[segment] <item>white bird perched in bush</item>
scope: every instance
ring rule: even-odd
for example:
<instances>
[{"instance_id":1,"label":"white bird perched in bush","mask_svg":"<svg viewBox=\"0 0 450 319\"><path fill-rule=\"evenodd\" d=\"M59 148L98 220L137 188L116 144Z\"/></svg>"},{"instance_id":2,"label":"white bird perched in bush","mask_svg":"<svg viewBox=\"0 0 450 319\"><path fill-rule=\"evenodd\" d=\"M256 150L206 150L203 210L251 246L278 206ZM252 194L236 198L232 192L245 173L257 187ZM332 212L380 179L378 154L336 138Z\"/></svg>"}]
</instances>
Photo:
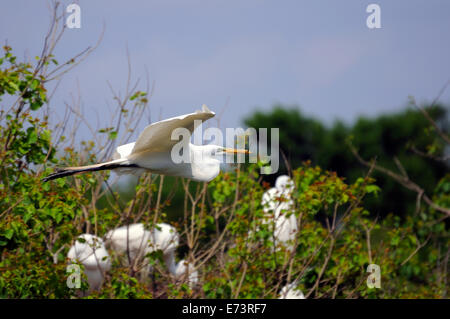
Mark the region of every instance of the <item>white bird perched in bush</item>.
<instances>
[{"instance_id":1,"label":"white bird perched in bush","mask_svg":"<svg viewBox=\"0 0 450 319\"><path fill-rule=\"evenodd\" d=\"M88 279L89 287L88 294L94 290L99 290L104 280L105 272L109 270L111 266L110 258L102 239L90 234L83 234L78 237L66 256L73 262L81 263L84 267L84 272Z\"/></svg>"},{"instance_id":2,"label":"white bird perched in bush","mask_svg":"<svg viewBox=\"0 0 450 319\"><path fill-rule=\"evenodd\" d=\"M275 246L279 243L288 243L292 244L298 230L297 222L295 214L291 211L294 207L294 203L292 197L292 193L294 189L294 184L288 175L283 175L278 177L274 187L266 191L263 195L261 203L263 207L263 210L266 214L265 222L273 223L274 231Z\"/></svg>"},{"instance_id":3,"label":"white bird perched in bush","mask_svg":"<svg viewBox=\"0 0 450 319\"><path fill-rule=\"evenodd\" d=\"M192 265L184 259L176 263L175 258L175 248L170 248L164 252L164 259L165 263L168 268L170 273L175 277L175 279L187 282L191 288L197 284L199 275L197 270L195 270L193 265Z\"/></svg>"},{"instance_id":4,"label":"white bird perched in bush","mask_svg":"<svg viewBox=\"0 0 450 319\"><path fill-rule=\"evenodd\" d=\"M269 189L263 194L261 203L263 207L263 212L267 213L275 211L280 205L283 205L284 209L291 209L294 205L293 201L291 197L292 193L294 189L294 184L292 180L289 176L285 175L280 175L277 179L275 183L275 187Z\"/></svg>"},{"instance_id":5,"label":"white bird perched in bush","mask_svg":"<svg viewBox=\"0 0 450 319\"><path fill-rule=\"evenodd\" d=\"M165 255L169 251L174 251L178 248L180 239L176 228L166 223L158 223L153 227L152 232L152 241L154 250L162 250Z\"/></svg>"},{"instance_id":6,"label":"white bird perched in bush","mask_svg":"<svg viewBox=\"0 0 450 319\"><path fill-rule=\"evenodd\" d=\"M214 157L227 153L249 153L245 150L232 149L214 145L196 145L192 144L187 141L183 150L188 152L187 162L175 163L172 158L172 148L180 141L172 138L173 131L178 128L185 128L192 134L194 127L194 121L205 121L213 117L215 113L209 110L206 105L202 105L202 110L176 117L171 118L148 125L139 136L136 142L118 146L112 161L92 165L77 167L70 167L57 169L55 173L49 175L42 181L47 181L84 172L107 170L115 170L121 173L139 173L146 170L156 174L185 177L197 181L209 181L215 178L220 172L220 161ZM173 138L178 138L177 133Z\"/></svg>"},{"instance_id":7,"label":"white bird perched in bush","mask_svg":"<svg viewBox=\"0 0 450 319\"><path fill-rule=\"evenodd\" d=\"M148 253L152 251L151 246L151 235L150 231L146 230L143 224L132 224L120 227L110 231L104 236L105 241L106 245L115 251L120 254L125 254L129 255L132 263L137 259L144 257Z\"/></svg>"},{"instance_id":8,"label":"white bird perched in bush","mask_svg":"<svg viewBox=\"0 0 450 319\"><path fill-rule=\"evenodd\" d=\"M119 227L108 232L104 237L106 242L109 247L120 254L129 253L130 257L132 260L143 257L147 254L157 250L161 250L164 252L170 249L176 249L179 244L179 235L175 228L169 224L163 223L156 224L152 230L147 230L142 222Z\"/></svg>"},{"instance_id":9,"label":"white bird perched in bush","mask_svg":"<svg viewBox=\"0 0 450 319\"><path fill-rule=\"evenodd\" d=\"M288 284L281 289L278 300L279 299L305 299L305 297L303 293L300 289L297 289L297 285L294 281L294 283Z\"/></svg>"},{"instance_id":10,"label":"white bird perched in bush","mask_svg":"<svg viewBox=\"0 0 450 319\"><path fill-rule=\"evenodd\" d=\"M175 278L180 279L187 271L189 282L196 283L198 280L198 272L192 270L194 267L182 261L175 265L175 253L179 243L179 235L175 227L165 223L159 223L154 226L152 230L146 230L143 224L134 224L120 227L107 233L105 237L106 242L111 248L119 253L125 253L129 250L131 259L140 258L153 251L162 250L164 260L170 272ZM146 265L148 261L143 261L143 264Z\"/></svg>"},{"instance_id":11,"label":"white bird perched in bush","mask_svg":"<svg viewBox=\"0 0 450 319\"><path fill-rule=\"evenodd\" d=\"M161 249L163 252L163 256L165 263L168 268L170 273L178 280L183 280L187 274L187 281L190 287L193 287L198 281L198 273L191 264L184 260L179 261L176 265L175 258L175 253L179 243L179 235L176 229L172 226L164 223L161 223L156 225L152 231L155 249Z\"/></svg>"}]
</instances>

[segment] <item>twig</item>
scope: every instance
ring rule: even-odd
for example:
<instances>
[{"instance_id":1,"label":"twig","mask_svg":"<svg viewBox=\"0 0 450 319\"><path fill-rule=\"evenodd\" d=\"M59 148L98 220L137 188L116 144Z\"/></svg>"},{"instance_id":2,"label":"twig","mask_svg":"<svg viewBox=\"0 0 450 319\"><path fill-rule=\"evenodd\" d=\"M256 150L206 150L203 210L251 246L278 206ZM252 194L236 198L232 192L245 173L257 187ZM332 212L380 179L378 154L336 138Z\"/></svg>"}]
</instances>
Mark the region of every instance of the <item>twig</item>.
<instances>
[{"instance_id":1,"label":"twig","mask_svg":"<svg viewBox=\"0 0 450 319\"><path fill-rule=\"evenodd\" d=\"M402 266L408 262L419 250L425 246L431 237L431 233L421 245L419 241L416 236L417 248L399 265Z\"/></svg>"},{"instance_id":2,"label":"twig","mask_svg":"<svg viewBox=\"0 0 450 319\"><path fill-rule=\"evenodd\" d=\"M440 206L432 201L426 194L423 188L422 188L407 177L398 174L388 169L378 165L374 164L374 169L390 177L399 183L406 188L415 192L419 194L423 194L423 198L426 203L434 209L447 215L447 217L450 217L450 209L445 208ZM351 151L360 163L366 166L371 166L372 164L363 159L359 154L354 146L351 143L347 143Z\"/></svg>"},{"instance_id":3,"label":"twig","mask_svg":"<svg viewBox=\"0 0 450 319\"><path fill-rule=\"evenodd\" d=\"M449 136L444 133L439 127L436 122L432 119L428 112L423 108L418 106L413 98L411 98L411 103L419 109L425 117L433 126L440 137L448 144L450 144L450 140ZM430 107L434 106L441 96L445 91L450 84L450 78L444 85L441 89L436 97L432 102Z\"/></svg>"}]
</instances>

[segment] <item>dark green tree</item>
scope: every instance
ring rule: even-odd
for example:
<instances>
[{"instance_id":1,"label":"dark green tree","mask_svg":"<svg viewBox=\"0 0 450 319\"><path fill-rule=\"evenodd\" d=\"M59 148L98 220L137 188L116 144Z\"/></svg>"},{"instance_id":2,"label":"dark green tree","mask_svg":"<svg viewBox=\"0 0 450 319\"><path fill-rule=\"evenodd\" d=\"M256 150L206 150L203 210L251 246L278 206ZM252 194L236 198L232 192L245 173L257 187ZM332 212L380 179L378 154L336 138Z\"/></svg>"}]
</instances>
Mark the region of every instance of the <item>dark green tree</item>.
<instances>
[{"instance_id":1,"label":"dark green tree","mask_svg":"<svg viewBox=\"0 0 450 319\"><path fill-rule=\"evenodd\" d=\"M378 164L395 171L405 170L410 178L423 187L427 193L432 194L436 185L448 169L444 162L435 160L431 157L442 157L444 153L444 144L436 142L435 137L430 128L430 123L419 110L411 108L392 114L382 115L375 118L360 117L353 125L347 125L337 120L331 127L327 127L316 119L303 115L297 107L284 108L280 105L276 105L271 111L265 113L258 111L244 120L245 125L256 128L267 128L276 127L280 128L280 167L280 173L286 173L288 169L282 158L286 158L291 167L297 167L301 162L309 160L314 164L333 171L353 182L368 170L355 157L348 146L349 139L365 160L376 159ZM414 210L417 194L400 186L393 180L381 173L375 171L373 176L382 190L378 198L370 198L366 205L372 213L383 216L391 212L401 215ZM448 131L447 110L442 106L436 106L426 109L431 117L444 131ZM434 154L429 156L420 156L416 154L420 149L427 154ZM267 176L264 180L273 183L275 176Z\"/></svg>"}]
</instances>

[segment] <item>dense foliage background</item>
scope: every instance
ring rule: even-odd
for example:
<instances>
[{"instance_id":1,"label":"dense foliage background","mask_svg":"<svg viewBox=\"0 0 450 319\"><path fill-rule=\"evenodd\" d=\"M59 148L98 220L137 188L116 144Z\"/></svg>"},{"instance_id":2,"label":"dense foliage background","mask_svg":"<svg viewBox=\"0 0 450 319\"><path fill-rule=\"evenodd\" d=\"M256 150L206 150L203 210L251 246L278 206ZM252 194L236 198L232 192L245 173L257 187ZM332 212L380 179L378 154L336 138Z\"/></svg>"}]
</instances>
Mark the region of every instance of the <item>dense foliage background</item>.
<instances>
[{"instance_id":1,"label":"dense foliage background","mask_svg":"<svg viewBox=\"0 0 450 319\"><path fill-rule=\"evenodd\" d=\"M283 170L291 175L295 183L295 210L286 214L295 214L300 229L290 251L282 246L274 250L271 229L263 220L261 198L276 176L259 176L259 164L237 166L234 171L222 173L210 183L198 183L180 179L144 174L138 181L119 187L110 172L99 172L42 183L41 178L52 172L55 166L91 164L110 157L115 146L129 138L148 106L147 92L132 88L120 97L114 96L118 112L105 127L95 129L91 140L79 141L70 123L77 123L82 115L75 112L62 122L53 123L48 119L51 113L49 87L53 81L64 75L85 56L78 56L60 65L53 55L54 46L46 42L43 52L33 63L19 61L11 48L4 45L0 66L0 298L66 298L79 296L77 290L67 288L67 253L78 234L89 233L102 237L110 230L126 224L140 222L150 227L159 222L172 223L183 238L177 254L194 264L200 275L199 283L193 288L171 277L158 253L147 255L154 271L145 279L116 257L101 290L90 297L129 298L277 298L281 287L296 280L307 298L447 298L449 250L448 221L450 206L450 180L448 172L448 116L446 107L433 105L427 108L408 107L403 113L386 115L373 119L362 118L350 126L338 122L331 127L324 126L320 121L303 116L297 109L277 106L269 113L258 112L244 121L250 127L280 127L280 146L287 160ZM381 289L366 286L368 264L381 266ZM109 192L109 184L113 185L114 195Z\"/></svg>"},{"instance_id":2,"label":"dense foliage background","mask_svg":"<svg viewBox=\"0 0 450 319\"><path fill-rule=\"evenodd\" d=\"M436 139L434 133L430 128L430 123L414 105L413 99L410 105L402 112L395 114L388 114L373 118L361 118L350 126L338 121L329 128L319 121L303 115L295 107L287 108L277 104L272 111L266 113L258 112L244 121L248 127L280 127L280 148L293 167L300 165L303 161L310 160L315 164L336 172L341 176L352 182L362 175L366 169L351 152L348 146L349 138L353 145L360 150L360 155L366 159L376 158L378 164L393 170L397 170L395 158L401 163L411 179L421 185L428 193L432 193L439 180L448 172L448 161L440 161L435 159L444 157L445 142ZM384 174L376 171L372 175L383 190L378 199L368 199L364 202L373 215L385 216L390 213L400 216L404 216L414 209L416 194L404 188L398 186L396 182ZM435 105L427 108L429 114L440 127L448 130L448 107L441 105ZM423 150L428 156L415 156L419 150ZM286 164L282 160L281 171L287 172ZM274 176L267 176L267 181L274 182Z\"/></svg>"}]
</instances>

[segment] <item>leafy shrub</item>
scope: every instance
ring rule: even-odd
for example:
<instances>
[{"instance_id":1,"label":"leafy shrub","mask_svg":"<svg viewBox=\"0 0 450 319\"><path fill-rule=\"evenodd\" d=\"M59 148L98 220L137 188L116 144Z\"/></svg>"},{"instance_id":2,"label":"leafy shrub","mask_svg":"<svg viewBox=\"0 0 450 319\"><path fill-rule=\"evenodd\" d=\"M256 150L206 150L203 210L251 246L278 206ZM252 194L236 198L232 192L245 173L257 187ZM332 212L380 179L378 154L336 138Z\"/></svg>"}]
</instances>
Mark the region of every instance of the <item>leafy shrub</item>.
<instances>
[{"instance_id":1,"label":"leafy shrub","mask_svg":"<svg viewBox=\"0 0 450 319\"><path fill-rule=\"evenodd\" d=\"M261 198L267 188L257 173L258 163L238 168L233 172L222 173L210 183L198 183L180 179L177 184L184 194L184 204L179 207L181 218L169 221L165 212L171 207L172 194L163 197L164 177L143 174L129 199L123 199L116 191L109 195L109 172L82 175L43 183L40 179L51 172L55 164L80 165L97 161L96 148L104 149L92 141L83 142L80 150L72 146L57 150L54 131L48 127L47 118L38 111L47 100L46 77L27 63L19 63L9 47L4 47L4 56L0 60L0 98L17 99L11 106L1 108L0 130L0 298L76 298L79 291L67 288L66 255L75 238L82 233L93 233L101 237L109 230L128 223L142 222L149 228L159 222L171 222L181 234L182 244L177 253L194 264L200 273L199 284L191 289L184 281L177 281L169 275L159 251L146 256L152 269L149 277L142 278L138 271L113 255L113 267L107 274L102 290L92 294L89 298L277 298L282 285L296 281L308 298L433 298L446 297L446 283L448 256L448 232L440 213L429 207L422 207L417 214L402 220L392 214L382 220L373 220L362 204L365 197L375 198L381 191L369 173L350 184L336 174L305 162L293 171L295 208L285 214L294 214L300 228L290 249L284 245L274 248L273 229L265 222ZM378 264L381 268L382 289L369 289L366 284L368 264ZM433 199L444 207L448 207L450 187L448 174L437 185ZM131 113L147 103L146 93L138 91L129 94L127 100L133 103ZM103 130L109 150L118 135L117 127ZM125 117L128 111L122 104L121 110Z\"/></svg>"}]
</instances>

